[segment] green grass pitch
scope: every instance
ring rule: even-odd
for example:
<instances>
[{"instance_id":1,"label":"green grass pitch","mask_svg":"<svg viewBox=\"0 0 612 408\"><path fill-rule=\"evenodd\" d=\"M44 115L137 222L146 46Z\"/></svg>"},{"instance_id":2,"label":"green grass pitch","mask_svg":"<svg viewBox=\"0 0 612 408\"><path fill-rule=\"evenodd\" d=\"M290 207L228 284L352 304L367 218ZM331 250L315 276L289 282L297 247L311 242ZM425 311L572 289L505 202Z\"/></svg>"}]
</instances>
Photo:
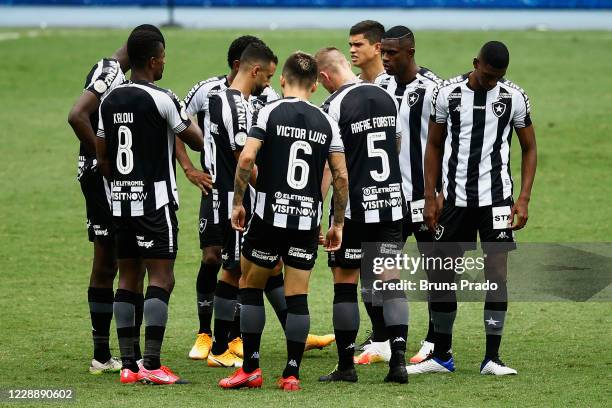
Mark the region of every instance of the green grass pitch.
<instances>
[{"instance_id":1,"label":"green grass pitch","mask_svg":"<svg viewBox=\"0 0 612 408\"><path fill-rule=\"evenodd\" d=\"M206 368L205 364L186 359L196 332L195 279L199 263L197 232L198 191L177 173L181 197L179 256L176 265L176 287L170 303L170 317L164 349L164 361L193 384L173 387L120 386L116 375L92 376L87 373L91 345L86 293L92 250L87 240L83 201L76 179L77 141L66 122L67 112L82 88L85 74L100 57L110 55L127 38L127 30L63 30L55 29L28 35L28 30L1 30L21 33L21 38L0 40L0 243L0 349L1 387L75 387L78 402L70 406L98 407L151 405L172 407L201 406L427 406L604 406L609 404L612 361L610 303L515 303L510 305L501 357L520 372L513 378L480 377L478 370L484 350L481 304L460 304L455 334L454 350L458 368L455 374L412 377L406 386L382 384L386 366L359 367L359 384L317 384L316 378L334 368L335 348L307 353L302 372L304 391L284 395L273 386L285 362L284 336L271 308L261 350L265 381L263 390L222 391L215 383L230 370ZM508 77L523 87L530 96L539 149L539 167L530 207L529 226L517 235L520 242L611 241L612 235L610 200L612 189L611 157L612 149L612 34L601 32L421 32L417 33L417 62L444 77L467 72L480 45L491 38L506 41L512 53ZM226 51L231 39L244 32L167 30L167 66L161 85L183 95L196 81L226 72ZM313 53L320 47L334 45L347 50L345 31L256 31L282 59L297 48ZM311 282L312 333L331 332L332 287L325 257L321 253ZM412 303L408 355L415 351L426 330L426 305ZM518 183L520 154L516 140L513 146L513 172ZM313 100L320 103L326 94L321 87ZM366 313L362 309L362 328L368 328ZM272 83L278 89L278 73ZM118 352L113 330L113 349Z\"/></svg>"}]
</instances>

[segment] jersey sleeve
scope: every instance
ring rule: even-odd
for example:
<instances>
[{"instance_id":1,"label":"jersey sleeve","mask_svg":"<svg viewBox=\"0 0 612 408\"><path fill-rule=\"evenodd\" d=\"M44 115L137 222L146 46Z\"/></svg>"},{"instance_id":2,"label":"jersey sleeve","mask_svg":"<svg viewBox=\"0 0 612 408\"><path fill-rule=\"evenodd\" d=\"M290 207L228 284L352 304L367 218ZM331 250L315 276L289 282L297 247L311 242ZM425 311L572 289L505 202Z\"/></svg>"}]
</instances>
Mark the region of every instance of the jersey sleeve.
<instances>
[{"instance_id":1,"label":"jersey sleeve","mask_svg":"<svg viewBox=\"0 0 612 408\"><path fill-rule=\"evenodd\" d=\"M530 116L530 103L528 95L521 90L513 93L513 104L515 107L512 120L515 128L518 129L529 127L532 124Z\"/></svg>"},{"instance_id":2,"label":"jersey sleeve","mask_svg":"<svg viewBox=\"0 0 612 408\"><path fill-rule=\"evenodd\" d=\"M177 134L188 128L191 123L186 110L184 102L179 100L177 96L170 91L167 91L166 95L167 97L163 98L158 106L159 113L167 122L169 127Z\"/></svg>"},{"instance_id":3,"label":"jersey sleeve","mask_svg":"<svg viewBox=\"0 0 612 408\"><path fill-rule=\"evenodd\" d=\"M187 114L190 116L196 116L198 112L205 111L208 109L208 101L206 89L203 82L200 82L193 86L184 98L184 102Z\"/></svg>"},{"instance_id":4,"label":"jersey sleeve","mask_svg":"<svg viewBox=\"0 0 612 408\"><path fill-rule=\"evenodd\" d=\"M445 124L449 115L448 106L448 100L445 95L445 87L442 85L438 85L433 91L431 98L431 120L437 123L441 124Z\"/></svg>"},{"instance_id":5,"label":"jersey sleeve","mask_svg":"<svg viewBox=\"0 0 612 408\"><path fill-rule=\"evenodd\" d=\"M253 115L252 125L250 130L248 136L255 138L265 143L267 132L267 124L268 120L271 110L270 106L266 106L261 109L257 110Z\"/></svg>"},{"instance_id":6,"label":"jersey sleeve","mask_svg":"<svg viewBox=\"0 0 612 408\"><path fill-rule=\"evenodd\" d=\"M98 123L98 127L97 131L96 136L101 138L105 138L104 122L102 114L102 107L104 103L105 102L101 102L98 108L98 119L99 117Z\"/></svg>"},{"instance_id":7,"label":"jersey sleeve","mask_svg":"<svg viewBox=\"0 0 612 408\"><path fill-rule=\"evenodd\" d=\"M329 150L330 153L344 153L344 148L339 127L335 120L331 119L333 120L329 120L332 132L332 136L330 145Z\"/></svg>"},{"instance_id":8,"label":"jersey sleeve","mask_svg":"<svg viewBox=\"0 0 612 408\"><path fill-rule=\"evenodd\" d=\"M100 100L104 97L117 86L123 82L124 82L125 78L118 62L113 60L103 59L98 64L85 90L91 92Z\"/></svg>"},{"instance_id":9,"label":"jersey sleeve","mask_svg":"<svg viewBox=\"0 0 612 408\"><path fill-rule=\"evenodd\" d=\"M402 137L403 128L402 121L400 118L401 108L398 104L396 99L392 98L393 101L395 105L397 114L396 117L396 138L399 139ZM407 106L406 104L405 97L406 99L406 94L404 94L402 102L402 106Z\"/></svg>"}]
</instances>

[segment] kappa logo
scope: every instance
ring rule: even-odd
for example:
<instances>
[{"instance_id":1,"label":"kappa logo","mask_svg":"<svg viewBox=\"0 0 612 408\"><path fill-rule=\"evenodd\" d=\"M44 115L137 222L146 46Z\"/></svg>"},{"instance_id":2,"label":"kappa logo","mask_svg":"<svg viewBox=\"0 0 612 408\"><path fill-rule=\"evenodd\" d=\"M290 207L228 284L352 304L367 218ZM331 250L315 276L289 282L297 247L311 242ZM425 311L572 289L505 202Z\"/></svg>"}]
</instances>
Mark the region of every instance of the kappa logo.
<instances>
[{"instance_id":1,"label":"kappa logo","mask_svg":"<svg viewBox=\"0 0 612 408\"><path fill-rule=\"evenodd\" d=\"M402 337L396 337L393 341L392 343L399 342L405 342L405 339Z\"/></svg>"},{"instance_id":2,"label":"kappa logo","mask_svg":"<svg viewBox=\"0 0 612 408\"><path fill-rule=\"evenodd\" d=\"M418 101L420 97L420 95L416 92L410 92L408 95L408 105L411 107L415 105Z\"/></svg>"},{"instance_id":3,"label":"kappa logo","mask_svg":"<svg viewBox=\"0 0 612 408\"><path fill-rule=\"evenodd\" d=\"M200 218L199 223L199 232L202 233L205 231L207 224L207 219L203 218Z\"/></svg>"},{"instance_id":4,"label":"kappa logo","mask_svg":"<svg viewBox=\"0 0 612 408\"><path fill-rule=\"evenodd\" d=\"M355 349L355 343L352 343L350 344L346 347L346 350Z\"/></svg>"},{"instance_id":5,"label":"kappa logo","mask_svg":"<svg viewBox=\"0 0 612 408\"><path fill-rule=\"evenodd\" d=\"M493 112L498 118L502 116L505 113L506 109L506 104L502 102L498 101L492 104Z\"/></svg>"},{"instance_id":6,"label":"kappa logo","mask_svg":"<svg viewBox=\"0 0 612 408\"><path fill-rule=\"evenodd\" d=\"M509 238L508 233L507 235L505 231L502 231L497 237L496 239L500 240L503 239L507 239Z\"/></svg>"},{"instance_id":7,"label":"kappa logo","mask_svg":"<svg viewBox=\"0 0 612 408\"><path fill-rule=\"evenodd\" d=\"M428 230L428 227L423 223L422 223L419 228L420 233L421 232L424 232Z\"/></svg>"},{"instance_id":8,"label":"kappa logo","mask_svg":"<svg viewBox=\"0 0 612 408\"><path fill-rule=\"evenodd\" d=\"M440 225L437 225L435 231L435 237L434 235L435 240L439 240L442 238L444 231L444 226Z\"/></svg>"},{"instance_id":9,"label":"kappa logo","mask_svg":"<svg viewBox=\"0 0 612 408\"><path fill-rule=\"evenodd\" d=\"M259 352L257 351L255 351L251 356L252 359L259 359L260 357Z\"/></svg>"},{"instance_id":10,"label":"kappa logo","mask_svg":"<svg viewBox=\"0 0 612 408\"><path fill-rule=\"evenodd\" d=\"M298 366L296 361L293 359L291 359L288 363L289 366L296 367Z\"/></svg>"}]
</instances>

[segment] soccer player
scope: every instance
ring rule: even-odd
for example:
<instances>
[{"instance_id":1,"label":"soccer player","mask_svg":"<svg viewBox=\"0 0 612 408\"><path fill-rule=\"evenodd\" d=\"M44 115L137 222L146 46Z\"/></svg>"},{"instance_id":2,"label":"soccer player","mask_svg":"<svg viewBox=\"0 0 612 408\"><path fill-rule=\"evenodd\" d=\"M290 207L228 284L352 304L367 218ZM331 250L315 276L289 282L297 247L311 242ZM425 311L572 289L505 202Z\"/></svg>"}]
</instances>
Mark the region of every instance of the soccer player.
<instances>
[{"instance_id":1,"label":"soccer player","mask_svg":"<svg viewBox=\"0 0 612 408\"><path fill-rule=\"evenodd\" d=\"M299 369L310 324L307 296L310 273L315 263L322 210L321 186L324 167L327 159L333 175L334 196L336 212L326 238L326 250L336 250L340 247L347 196L347 175L342 143L336 122L307 100L316 89L317 73L316 63L313 57L299 51L288 57L283 67L281 82L284 98L267 105L255 115L250 133L239 159L235 182L231 225L240 232L246 229L248 212L243 205L243 198L247 193L248 183L256 161L258 165L257 190L255 212L246 231L241 261L243 275L240 281L242 308L241 328L245 353L244 365L231 376L220 380L219 385L224 388L261 387L263 379L259 365L261 337L265 322L265 312L263 304L263 289L276 264L282 259L285 272L285 295L288 308L285 328L288 356L286 365L278 384L279 388L288 391L300 390Z\"/></svg>"},{"instance_id":2,"label":"soccer player","mask_svg":"<svg viewBox=\"0 0 612 408\"><path fill-rule=\"evenodd\" d=\"M210 123L210 132L213 145L213 153L210 158L213 177L213 200L217 201L213 208L213 217L218 221L223 238L222 259L222 273L216 288L214 298L214 309L215 317L213 342L207 360L209 367L233 367L242 365L242 358L228 349L228 339L235 316L238 292L238 281L240 277L240 254L242 235L231 228L231 205L234 192L234 179L238 157L246 141L248 132L251 126L252 108L248 101L251 95L258 95L267 87L276 69L277 58L267 46L261 42L248 45L240 57L239 69L229 88L211 97L209 101ZM245 207L250 211L253 201L251 197L254 192L249 187L249 193L245 197Z\"/></svg>"},{"instance_id":3,"label":"soccer player","mask_svg":"<svg viewBox=\"0 0 612 408\"><path fill-rule=\"evenodd\" d=\"M103 58L94 65L87 76L84 90L70 111L68 121L80 142L78 179L85 199L89 240L93 243L94 250L93 261L88 292L88 298L92 328L93 346L93 357L89 370L91 374L100 374L104 372L118 372L121 368L120 360L110 355L109 336L113 307L113 284L117 271L117 266L108 183L98 170L95 147L96 133L98 126L98 112L100 101L118 85L125 81L124 73L128 71L130 66L126 43L109 58ZM134 339L135 356L137 360L141 359L139 340L143 304L142 285L137 289L136 316ZM146 24L137 27L132 31L149 30L160 32L157 27Z\"/></svg>"},{"instance_id":4,"label":"soccer player","mask_svg":"<svg viewBox=\"0 0 612 408\"><path fill-rule=\"evenodd\" d=\"M202 259L197 277L196 287L199 328L195 343L189 353L189 358L197 360L206 360L212 344L211 322L213 313L214 295L217 284L217 275L221 265L221 253L223 238L219 220L214 218L213 205L219 203L216 194L208 194L212 187L212 176L211 159L214 149L214 143L210 134L209 100L211 96L224 91L231 85L238 72L240 56L248 45L254 43L264 44L258 37L246 35L235 39L228 48L227 61L230 71L227 75L215 76L194 85L184 99L188 115L195 118L204 135L204 148L201 153L201 170L196 169L187 154L184 144L177 138L177 159L189 180L202 190L198 228L202 255ZM271 279L266 289L266 294L272 305L284 302L282 273ZM236 307L236 317L230 333L229 349L235 354L242 358L242 346L239 325L239 311ZM266 103L280 98L271 86L267 86L261 94L250 96L249 101L253 110L258 109ZM275 310L284 308L276 305Z\"/></svg>"},{"instance_id":5,"label":"soccer player","mask_svg":"<svg viewBox=\"0 0 612 408\"><path fill-rule=\"evenodd\" d=\"M382 36L385 30L383 25L377 21L369 20L364 20L352 26L349 33L349 43L351 59L351 63L362 70L358 77L363 81L373 83L378 83L389 76L385 71L382 62L380 49Z\"/></svg>"},{"instance_id":6,"label":"soccer player","mask_svg":"<svg viewBox=\"0 0 612 408\"><path fill-rule=\"evenodd\" d=\"M424 173L423 160L427 139L429 118L431 111L431 97L436 86L443 81L431 71L418 65L415 60L415 40L413 32L405 26L397 26L389 30L385 35L383 49L385 71L392 76L395 84L403 84L395 90L402 88L403 92L399 116L402 126L402 148L400 154L400 164L402 176L402 186L408 209L402 228L404 243L409 236L413 234L418 244L419 253L425 253L428 247L427 243L432 242L432 235L423 221L424 193ZM427 335L416 355L410 358L410 362L417 363L426 358L433 350L433 326L430 316ZM442 197L439 193L438 200L440 206ZM362 361L368 361L365 352Z\"/></svg>"},{"instance_id":7,"label":"soccer player","mask_svg":"<svg viewBox=\"0 0 612 408\"><path fill-rule=\"evenodd\" d=\"M535 135L531 120L529 99L521 88L504 78L509 64L509 51L502 42L490 41L483 45L473 63L474 71L447 81L437 88L432 98L432 112L425 158L425 198L424 219L437 241L446 244L442 252L445 256L461 257L466 247L456 243L475 243L477 231L485 256L485 279L498 285L498 289L487 291L484 307L484 325L486 337L485 356L480 368L481 374L503 375L517 374L516 370L506 366L498 356L507 309L507 252L515 249L514 231L525 227L528 216L528 206L536 170L537 154ZM435 344L433 355L422 362L408 367L409 374L454 371L454 361L451 352L453 326L457 309L456 292L439 290L430 292ZM517 200L513 201L513 183L510 171L510 141L513 127L516 131L522 149L521 176L521 188ZM440 212L435 200L435 187L440 171L442 163L442 190L444 194L444 206ZM434 270L429 273L435 282L453 282L454 271Z\"/></svg>"},{"instance_id":8,"label":"soccer player","mask_svg":"<svg viewBox=\"0 0 612 408\"><path fill-rule=\"evenodd\" d=\"M391 95L376 85L359 82L342 53L337 48L325 48L316 53L320 82L332 95L324 102L324 109L339 125L345 150L349 177L349 201L347 207L342 246L338 251L330 253L328 265L332 268L334 284L333 321L339 359L336 369L328 375L320 377L320 381L358 381L353 359L355 341L359 324L359 316L357 300L357 285L361 271L365 274L361 284L367 291L372 289L372 271L361 270L362 248L363 242L394 243L402 240L402 222L405 212L398 152L400 145L401 125L397 122L398 110L397 104ZM387 335L391 342L386 358L389 362L389 372L384 381L403 383L408 381L405 366L405 355L408 321L408 305L403 291L385 290L382 294L383 344L387 344ZM365 347L375 347L380 343L373 343Z\"/></svg>"},{"instance_id":9,"label":"soccer player","mask_svg":"<svg viewBox=\"0 0 612 408\"><path fill-rule=\"evenodd\" d=\"M98 163L103 174L111 182L113 219L116 233L117 254L119 267L119 282L113 307L122 359L121 383L130 383L138 381L156 384L171 384L184 382L159 360L168 316L168 303L174 284L173 266L176 257L178 225L175 212L178 207L178 194L176 185L174 156L175 134L198 152L203 146L203 137L199 128L190 121L183 105L172 92L155 86L154 82L162 78L165 61L165 41L160 33L149 31L137 31L130 35L127 46L132 72L130 81L116 88L101 102L96 147ZM137 291L142 284L143 264L148 274L148 285L144 302L145 336L144 363L138 367L134 354L133 337Z\"/></svg>"}]
</instances>

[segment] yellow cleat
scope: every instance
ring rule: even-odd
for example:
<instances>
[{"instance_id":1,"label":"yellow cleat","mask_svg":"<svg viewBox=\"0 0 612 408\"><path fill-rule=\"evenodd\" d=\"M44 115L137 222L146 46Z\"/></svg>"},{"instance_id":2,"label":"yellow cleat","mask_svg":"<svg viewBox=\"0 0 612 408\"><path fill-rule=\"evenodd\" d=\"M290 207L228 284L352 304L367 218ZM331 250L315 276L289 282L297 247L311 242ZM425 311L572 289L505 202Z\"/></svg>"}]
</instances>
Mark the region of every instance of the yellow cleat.
<instances>
[{"instance_id":1,"label":"yellow cleat","mask_svg":"<svg viewBox=\"0 0 612 408\"><path fill-rule=\"evenodd\" d=\"M234 354L228 349L225 352L219 355L214 355L210 352L207 359L207 363L209 367L242 367L243 360L239 357Z\"/></svg>"},{"instance_id":2,"label":"yellow cleat","mask_svg":"<svg viewBox=\"0 0 612 408\"><path fill-rule=\"evenodd\" d=\"M201 333L197 335L196 341L189 353L189 358L195 360L204 360L208 357L210 350L212 346L212 340L211 336L205 333Z\"/></svg>"},{"instance_id":3,"label":"yellow cleat","mask_svg":"<svg viewBox=\"0 0 612 408\"><path fill-rule=\"evenodd\" d=\"M305 345L305 352L314 349L321 349L328 346L335 341L335 335L331 334L324 335L320 336L318 335L308 334L307 339Z\"/></svg>"},{"instance_id":4,"label":"yellow cleat","mask_svg":"<svg viewBox=\"0 0 612 408\"><path fill-rule=\"evenodd\" d=\"M229 342L228 345L228 349L235 355L241 358L245 357L244 356L243 347L243 342L241 338L242 337L236 337L236 338Z\"/></svg>"}]
</instances>

